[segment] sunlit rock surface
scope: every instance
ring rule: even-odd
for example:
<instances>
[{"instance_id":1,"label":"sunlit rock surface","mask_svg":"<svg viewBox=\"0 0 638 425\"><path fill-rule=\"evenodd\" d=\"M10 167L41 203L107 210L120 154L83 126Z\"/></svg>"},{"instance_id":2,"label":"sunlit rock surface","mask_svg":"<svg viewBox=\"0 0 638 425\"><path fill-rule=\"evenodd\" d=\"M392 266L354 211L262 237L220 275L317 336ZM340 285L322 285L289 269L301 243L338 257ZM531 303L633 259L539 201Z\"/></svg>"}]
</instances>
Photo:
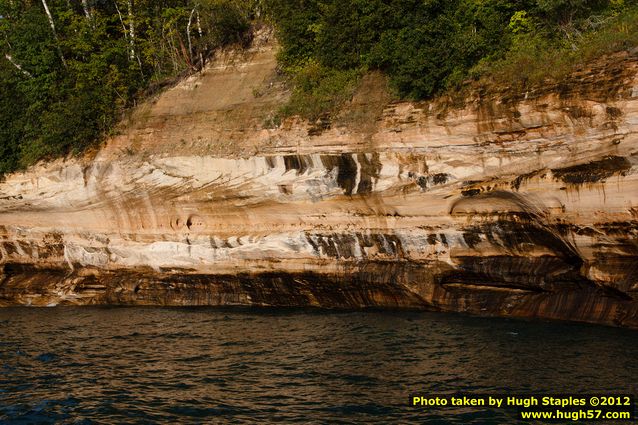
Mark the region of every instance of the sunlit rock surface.
<instances>
[{"instance_id":1,"label":"sunlit rock surface","mask_svg":"<svg viewBox=\"0 0 638 425\"><path fill-rule=\"evenodd\" d=\"M289 96L276 71L276 43L268 32L261 32L250 52L221 54L207 69L138 108L107 145L92 157L54 162L8 176L0 186L0 253L4 271L0 287L0 305L117 304L307 306L333 308L372 307L430 309L488 315L549 318L638 327L638 52L624 53L600 60L560 85L514 95L509 92L475 94L461 106L439 103L388 103L381 76L371 75L337 119L307 123L294 118L273 126L273 115Z\"/></svg>"}]
</instances>

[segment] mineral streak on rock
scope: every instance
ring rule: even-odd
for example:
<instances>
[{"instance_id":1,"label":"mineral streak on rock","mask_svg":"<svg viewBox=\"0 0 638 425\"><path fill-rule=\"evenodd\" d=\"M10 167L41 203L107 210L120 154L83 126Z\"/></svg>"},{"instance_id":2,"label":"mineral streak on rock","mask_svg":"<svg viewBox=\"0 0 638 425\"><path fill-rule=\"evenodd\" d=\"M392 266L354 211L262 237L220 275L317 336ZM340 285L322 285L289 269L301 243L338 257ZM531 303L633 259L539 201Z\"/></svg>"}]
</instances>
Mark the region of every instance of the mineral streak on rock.
<instances>
[{"instance_id":1,"label":"mineral streak on rock","mask_svg":"<svg viewBox=\"0 0 638 425\"><path fill-rule=\"evenodd\" d=\"M276 43L268 33L261 33L252 49L239 57L224 53L206 70L140 107L112 140L93 157L52 162L7 177L0 185L0 306L65 304L302 306L328 308L401 308L464 312L483 315L571 320L638 328L638 58L626 52L600 60L558 86L524 94L503 92L469 98L463 107L435 103L386 102L388 97L373 92L378 75L370 77L341 115L308 123L294 117L275 127L266 124L290 94L276 75Z\"/></svg>"},{"instance_id":2,"label":"mineral streak on rock","mask_svg":"<svg viewBox=\"0 0 638 425\"><path fill-rule=\"evenodd\" d=\"M557 178L567 183L576 185L586 183L592 183L600 181L615 175L621 175L629 171L632 167L632 163L626 158L614 156L610 156L597 161L592 161L586 164L582 164L569 167L552 170L553 175Z\"/></svg>"}]
</instances>

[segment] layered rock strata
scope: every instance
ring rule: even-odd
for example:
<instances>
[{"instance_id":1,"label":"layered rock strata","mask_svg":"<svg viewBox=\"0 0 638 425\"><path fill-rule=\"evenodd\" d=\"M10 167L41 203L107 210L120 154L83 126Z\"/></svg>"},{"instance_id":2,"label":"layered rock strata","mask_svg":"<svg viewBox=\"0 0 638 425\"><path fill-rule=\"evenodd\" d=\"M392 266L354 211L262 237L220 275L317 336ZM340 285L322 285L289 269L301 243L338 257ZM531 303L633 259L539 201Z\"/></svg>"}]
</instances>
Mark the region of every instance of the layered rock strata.
<instances>
[{"instance_id":1,"label":"layered rock strata","mask_svg":"<svg viewBox=\"0 0 638 425\"><path fill-rule=\"evenodd\" d=\"M0 251L3 273L0 285L0 305L53 305L66 304L306 306L332 308L406 308L464 312L486 315L572 320L638 328L638 52L627 52L602 59L559 85L534 92L477 94L458 107L435 103L388 102L377 76L370 76L339 117L308 123L294 118L273 126L273 114L289 97L276 71L276 42L265 32L247 53L222 55L202 74L192 77L139 108L114 138L93 157L47 163L7 177L0 187Z\"/></svg>"}]
</instances>

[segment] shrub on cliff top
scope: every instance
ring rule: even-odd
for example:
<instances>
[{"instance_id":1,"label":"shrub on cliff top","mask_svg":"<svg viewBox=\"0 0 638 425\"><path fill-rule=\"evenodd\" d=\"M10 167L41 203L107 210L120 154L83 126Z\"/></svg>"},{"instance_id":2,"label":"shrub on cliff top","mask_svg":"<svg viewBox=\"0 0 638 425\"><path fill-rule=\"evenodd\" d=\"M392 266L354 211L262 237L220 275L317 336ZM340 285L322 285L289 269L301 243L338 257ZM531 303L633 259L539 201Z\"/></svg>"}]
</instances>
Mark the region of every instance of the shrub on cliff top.
<instances>
[{"instance_id":1,"label":"shrub on cliff top","mask_svg":"<svg viewBox=\"0 0 638 425\"><path fill-rule=\"evenodd\" d=\"M595 30L584 31L572 34L569 38L550 38L535 32L522 33L514 37L513 44L503 57L497 60L480 62L470 73L477 78L485 78L501 86L508 86L523 89L542 85L548 80L559 81L578 68L603 55L629 49L638 46L638 8L629 8L619 13L597 18L598 24Z\"/></svg>"},{"instance_id":2,"label":"shrub on cliff top","mask_svg":"<svg viewBox=\"0 0 638 425\"><path fill-rule=\"evenodd\" d=\"M386 73L399 98L424 99L454 88L469 77L494 73L518 81L537 82L566 70L575 59L603 53L613 48L604 46L603 39L614 45L630 43L635 30L624 35L613 29L613 22L621 21L633 28L631 6L636 4L635 0L406 0L268 0L267 5L278 32L282 48L280 59L284 69L298 84L308 62L322 68L325 74L375 68ZM286 112L308 115L305 107L296 107L300 98L307 98L304 104L309 104L313 93L330 91L297 84L293 99ZM327 80L317 79L319 87ZM325 98L319 103L331 104Z\"/></svg>"}]
</instances>

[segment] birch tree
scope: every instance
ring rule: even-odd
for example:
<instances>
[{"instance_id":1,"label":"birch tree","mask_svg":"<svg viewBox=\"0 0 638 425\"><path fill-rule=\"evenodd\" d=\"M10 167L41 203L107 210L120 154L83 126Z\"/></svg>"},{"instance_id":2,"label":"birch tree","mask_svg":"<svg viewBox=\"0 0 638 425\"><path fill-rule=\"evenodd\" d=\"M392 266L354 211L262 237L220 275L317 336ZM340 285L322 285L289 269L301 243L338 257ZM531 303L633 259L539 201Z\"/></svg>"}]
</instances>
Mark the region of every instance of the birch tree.
<instances>
[{"instance_id":1,"label":"birch tree","mask_svg":"<svg viewBox=\"0 0 638 425\"><path fill-rule=\"evenodd\" d=\"M127 0L128 12L128 28L127 28L121 11L118 5L117 0L112 0L118 14L119 19L123 29L124 37L128 40L129 48L129 58L131 61L135 59L135 43L134 39L135 35L134 29L133 14L133 9L132 0Z\"/></svg>"},{"instance_id":2,"label":"birch tree","mask_svg":"<svg viewBox=\"0 0 638 425\"><path fill-rule=\"evenodd\" d=\"M200 44L203 37L203 33L201 23L199 10L197 10L196 13L196 18L197 26L200 42ZM199 50L199 63L200 69L203 69L204 65L204 59L201 48Z\"/></svg>"},{"instance_id":3,"label":"birch tree","mask_svg":"<svg viewBox=\"0 0 638 425\"><path fill-rule=\"evenodd\" d=\"M82 0L82 4L83 10L87 19L92 20L92 17L91 10L88 4L88 0Z\"/></svg>"},{"instance_id":4,"label":"birch tree","mask_svg":"<svg viewBox=\"0 0 638 425\"><path fill-rule=\"evenodd\" d=\"M128 10L129 35L130 49L130 57L131 61L135 60L135 28L133 8L133 0L127 0Z\"/></svg>"},{"instance_id":5,"label":"birch tree","mask_svg":"<svg viewBox=\"0 0 638 425\"><path fill-rule=\"evenodd\" d=\"M54 20L47 3L46 0L41 0L45 10L50 26L52 30L58 52L61 60L65 68L67 68L67 64L61 49L60 46L59 40L55 26Z\"/></svg>"},{"instance_id":6,"label":"birch tree","mask_svg":"<svg viewBox=\"0 0 638 425\"><path fill-rule=\"evenodd\" d=\"M25 70L24 70L22 66L16 62L10 54L6 53L5 57L14 67L18 69L21 73L30 78L33 78L32 74Z\"/></svg>"},{"instance_id":7,"label":"birch tree","mask_svg":"<svg viewBox=\"0 0 638 425\"><path fill-rule=\"evenodd\" d=\"M191 26L193 18L193 17L198 6L198 4L195 4L195 5L191 11L186 28L188 45L190 63L191 67L193 63L193 53L191 37ZM201 38L201 33L200 36Z\"/></svg>"}]
</instances>

